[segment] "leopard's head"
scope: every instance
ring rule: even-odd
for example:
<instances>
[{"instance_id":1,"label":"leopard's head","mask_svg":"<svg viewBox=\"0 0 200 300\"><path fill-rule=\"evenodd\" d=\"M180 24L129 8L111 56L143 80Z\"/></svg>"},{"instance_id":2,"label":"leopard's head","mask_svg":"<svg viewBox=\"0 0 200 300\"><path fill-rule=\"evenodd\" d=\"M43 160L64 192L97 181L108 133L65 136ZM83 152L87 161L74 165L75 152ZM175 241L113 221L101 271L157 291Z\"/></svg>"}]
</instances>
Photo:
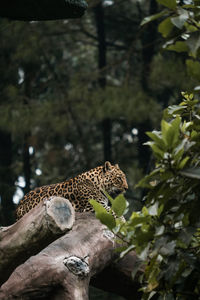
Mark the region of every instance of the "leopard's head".
<instances>
[{"instance_id":1,"label":"leopard's head","mask_svg":"<svg viewBox=\"0 0 200 300\"><path fill-rule=\"evenodd\" d=\"M125 192L128 188L128 186L125 174L122 171L119 167L118 164L113 165L112 166L110 162L106 161L103 167L103 174L102 178L103 184L103 189L112 196L116 196L117 195Z\"/></svg>"}]
</instances>

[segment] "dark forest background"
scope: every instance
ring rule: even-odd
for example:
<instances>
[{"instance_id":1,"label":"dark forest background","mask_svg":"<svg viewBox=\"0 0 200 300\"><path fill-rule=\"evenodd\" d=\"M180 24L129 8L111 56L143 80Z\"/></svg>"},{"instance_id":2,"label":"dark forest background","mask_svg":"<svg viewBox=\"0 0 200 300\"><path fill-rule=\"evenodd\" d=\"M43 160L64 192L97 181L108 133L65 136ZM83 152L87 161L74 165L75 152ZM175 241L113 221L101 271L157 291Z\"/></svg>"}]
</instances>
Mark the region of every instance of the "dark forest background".
<instances>
[{"instance_id":1,"label":"dark forest background","mask_svg":"<svg viewBox=\"0 0 200 300\"><path fill-rule=\"evenodd\" d=\"M118 163L127 176L129 187L126 197L130 203L130 211L139 210L143 205L142 201L145 191L134 188L135 184L151 170L153 159L150 151L144 144L148 139L145 133L159 127L163 109L170 104L179 103L180 91L191 91L196 83L187 73L185 66L187 54L164 50L162 37L158 30L158 21L140 27L142 20L147 16L158 13L164 8L154 0L88 0L89 8L81 19L35 22L12 21L0 18L0 226L6 226L15 222L15 204L32 188L62 181L97 166L108 160L114 163ZM90 299L122 299L122 298L94 289L90 289Z\"/></svg>"},{"instance_id":2,"label":"dark forest background","mask_svg":"<svg viewBox=\"0 0 200 300\"><path fill-rule=\"evenodd\" d=\"M186 72L184 54L161 50L162 38L157 29L156 21L146 26L139 26L144 17L158 12L162 9L155 0L117 0L97 1L91 0L87 11L81 19L40 22L23 22L0 19L0 189L0 225L8 225L14 222L15 203L27 192L37 186L59 182L101 164L106 160L118 163L127 176L129 185L127 197L133 210L140 209L143 191L133 189L138 180L150 170L152 161L150 151L143 144L147 139L145 132L157 127L162 117L162 109L168 105L177 102L181 90L189 90L194 84Z\"/></svg>"}]
</instances>

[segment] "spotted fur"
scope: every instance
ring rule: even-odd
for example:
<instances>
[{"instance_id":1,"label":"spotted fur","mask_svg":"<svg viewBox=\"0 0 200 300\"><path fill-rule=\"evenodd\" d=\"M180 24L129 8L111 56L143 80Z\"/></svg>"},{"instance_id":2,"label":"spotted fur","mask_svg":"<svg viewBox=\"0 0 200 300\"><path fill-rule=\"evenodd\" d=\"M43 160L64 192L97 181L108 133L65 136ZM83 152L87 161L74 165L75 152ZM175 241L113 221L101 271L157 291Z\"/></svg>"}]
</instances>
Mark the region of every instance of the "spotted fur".
<instances>
[{"instance_id":1,"label":"spotted fur","mask_svg":"<svg viewBox=\"0 0 200 300\"><path fill-rule=\"evenodd\" d=\"M94 211L88 200L90 199L94 199L100 203L106 208L108 208L108 200L104 192L105 191L111 195L116 195L124 192L128 187L125 175L121 170L117 164L113 165L109 162L104 162L106 163L102 166L97 167L79 175L76 177L66 181L60 183L43 186L35 189L26 194L19 204L16 211L17 219L19 219L43 200L48 198L52 196L60 196L65 198L69 200L76 211L79 212Z\"/></svg>"}]
</instances>

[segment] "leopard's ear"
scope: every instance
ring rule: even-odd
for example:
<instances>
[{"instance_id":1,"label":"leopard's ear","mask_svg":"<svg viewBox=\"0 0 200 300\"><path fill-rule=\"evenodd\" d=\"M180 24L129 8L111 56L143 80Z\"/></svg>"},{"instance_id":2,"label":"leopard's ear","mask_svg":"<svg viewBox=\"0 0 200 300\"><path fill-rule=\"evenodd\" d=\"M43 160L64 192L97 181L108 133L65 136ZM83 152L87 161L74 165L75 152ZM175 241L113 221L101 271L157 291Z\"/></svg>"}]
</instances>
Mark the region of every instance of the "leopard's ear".
<instances>
[{"instance_id":1,"label":"leopard's ear","mask_svg":"<svg viewBox=\"0 0 200 300\"><path fill-rule=\"evenodd\" d=\"M119 165L117 164L115 164L115 167L119 168Z\"/></svg>"},{"instance_id":2,"label":"leopard's ear","mask_svg":"<svg viewBox=\"0 0 200 300\"><path fill-rule=\"evenodd\" d=\"M104 172L111 170L112 165L111 164L109 161L106 161L104 165L104 169L103 167Z\"/></svg>"}]
</instances>

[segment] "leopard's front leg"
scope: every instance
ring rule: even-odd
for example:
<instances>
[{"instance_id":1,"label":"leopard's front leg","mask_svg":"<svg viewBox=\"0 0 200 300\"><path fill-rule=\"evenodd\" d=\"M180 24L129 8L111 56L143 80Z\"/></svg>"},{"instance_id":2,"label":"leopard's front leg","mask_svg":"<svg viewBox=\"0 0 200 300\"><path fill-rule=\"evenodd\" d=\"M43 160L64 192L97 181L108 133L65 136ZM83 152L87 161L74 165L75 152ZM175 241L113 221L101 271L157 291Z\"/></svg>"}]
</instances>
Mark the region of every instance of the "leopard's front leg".
<instances>
[{"instance_id":1,"label":"leopard's front leg","mask_svg":"<svg viewBox=\"0 0 200 300\"><path fill-rule=\"evenodd\" d=\"M106 197L106 201L100 202L105 209L110 213L111 212L111 213L115 219L118 218L122 221L125 222L126 222L126 218L125 220L124 216L118 217L113 210L110 209L112 208L108 205L109 201Z\"/></svg>"}]
</instances>

